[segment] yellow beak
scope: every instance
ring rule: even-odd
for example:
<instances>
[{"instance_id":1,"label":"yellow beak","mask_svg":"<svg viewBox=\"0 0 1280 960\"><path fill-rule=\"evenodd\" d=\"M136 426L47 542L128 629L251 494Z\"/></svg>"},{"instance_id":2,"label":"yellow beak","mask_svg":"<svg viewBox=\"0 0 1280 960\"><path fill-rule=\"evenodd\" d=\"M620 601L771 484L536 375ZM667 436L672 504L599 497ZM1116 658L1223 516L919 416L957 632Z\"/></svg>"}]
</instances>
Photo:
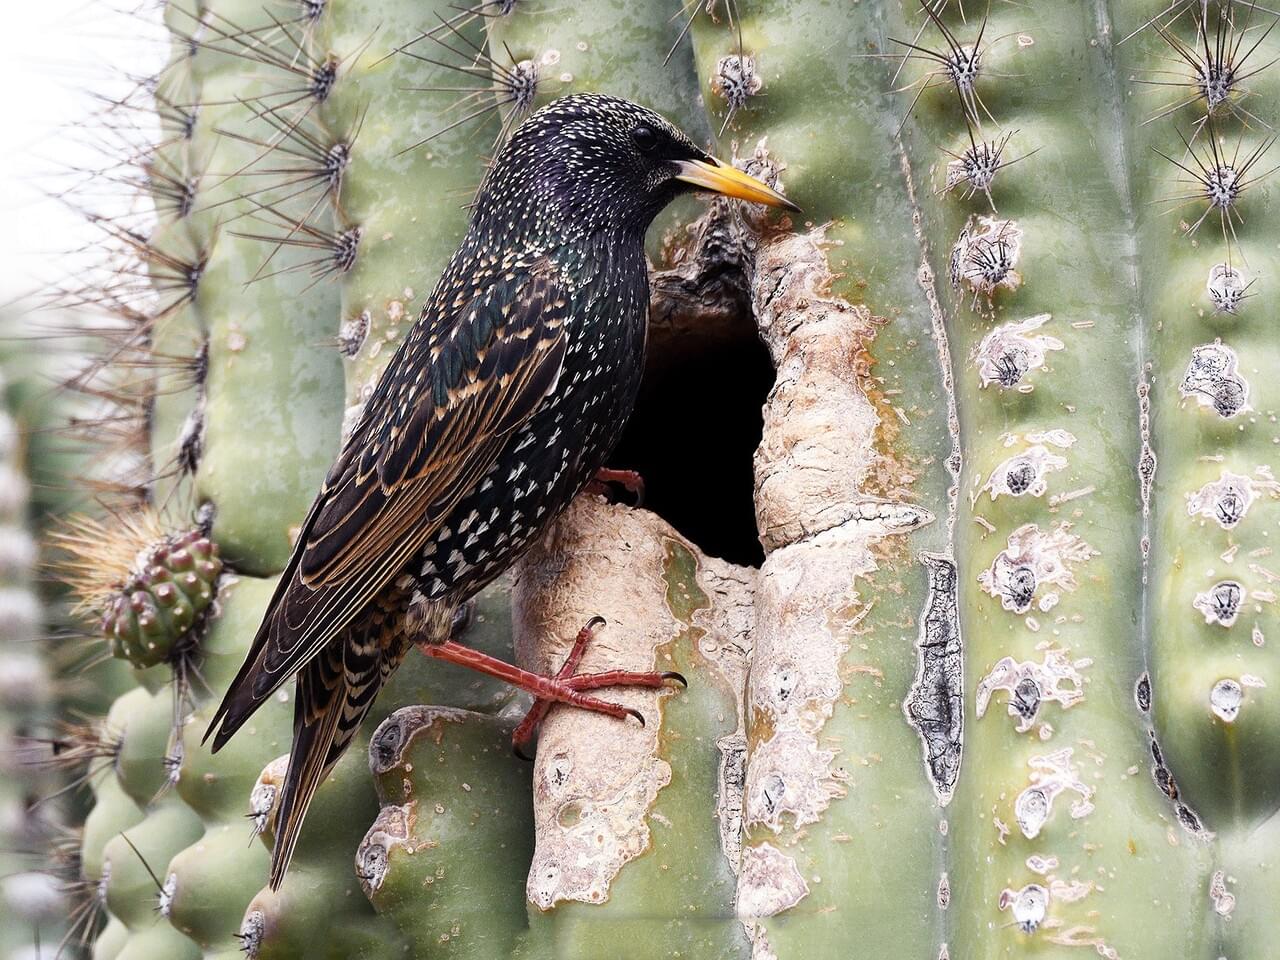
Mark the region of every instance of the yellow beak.
<instances>
[{"instance_id":1,"label":"yellow beak","mask_svg":"<svg viewBox=\"0 0 1280 960\"><path fill-rule=\"evenodd\" d=\"M679 172L676 178L723 195L752 202L781 207L798 212L801 208L761 181L713 158L709 161L693 160L676 161Z\"/></svg>"}]
</instances>

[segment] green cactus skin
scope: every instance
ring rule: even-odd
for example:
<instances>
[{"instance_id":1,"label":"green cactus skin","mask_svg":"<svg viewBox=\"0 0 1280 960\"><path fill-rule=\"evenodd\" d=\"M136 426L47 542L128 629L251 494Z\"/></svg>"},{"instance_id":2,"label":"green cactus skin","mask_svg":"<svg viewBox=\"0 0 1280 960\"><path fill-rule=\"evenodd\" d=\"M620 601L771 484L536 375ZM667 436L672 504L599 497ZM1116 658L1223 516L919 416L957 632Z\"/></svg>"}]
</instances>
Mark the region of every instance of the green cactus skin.
<instances>
[{"instance_id":1,"label":"green cactus skin","mask_svg":"<svg viewBox=\"0 0 1280 960\"><path fill-rule=\"evenodd\" d=\"M902 713L918 669L915 644L931 578L919 554L950 556L946 461L951 451L945 390L941 390L931 311L916 274L922 262L893 133L897 122L883 94L884 72L848 53L870 50L884 30L881 6L863 4L852 18L840 3L762 3L738 4L736 27L701 16L692 27L699 79L722 141L761 173L779 167L786 194L803 208L790 234L766 235L756 256L754 293L757 323L778 367L787 369L765 408L765 438L756 455L757 523L767 552L755 598L755 647L749 684L744 829L737 906L762 956L822 956L833 943L857 943L869 954L935 956L944 934L937 904L948 820L925 773L920 741ZM955 698L960 679L953 664L936 665L948 684L918 710L945 719L929 744L943 770L954 770ZM743 53L752 58L762 86L727 118L727 102L717 81ZM809 435L839 438L829 454L804 439ZM839 23L840 55L827 54L832 26ZM770 291L791 270L792 284ZM899 535L920 528L907 544Z\"/></svg>"},{"instance_id":2,"label":"green cactus skin","mask_svg":"<svg viewBox=\"0 0 1280 960\"><path fill-rule=\"evenodd\" d=\"M523 910L524 870L532 854L532 825L528 803L530 770L511 756L510 739L514 723L454 708L409 706L396 711L371 736L368 762L373 769L381 810L356 854L358 874L373 907L405 933L413 955L427 955L442 949L459 958L509 957L527 922Z\"/></svg>"},{"instance_id":3,"label":"green cactus skin","mask_svg":"<svg viewBox=\"0 0 1280 960\"><path fill-rule=\"evenodd\" d=\"M1279 515L1267 474L1274 461L1276 431L1269 421L1278 403L1273 376L1274 338L1261 317L1269 295L1266 278L1279 262L1272 239L1277 198L1268 180L1246 187L1232 208L1242 218L1225 237L1215 211L1192 236L1187 228L1209 209L1206 200L1169 204L1165 198L1191 193L1196 184L1156 151L1182 159L1194 124L1205 116L1203 99L1164 120L1139 128L1128 160L1139 216L1139 264L1148 311L1146 330L1150 365L1151 441L1158 463L1153 484L1149 605L1153 707L1156 729L1181 789L1212 830L1245 829L1270 817L1280 804L1280 761L1274 748L1280 729L1280 700L1268 689L1276 671L1274 646L1267 642L1278 623L1271 593L1267 530ZM1204 392L1184 396L1193 355L1218 343L1239 358L1238 375L1248 383L1247 408L1224 417ZM1213 129L1227 160L1236 158L1238 167L1268 139L1223 106L1213 113ZM1170 50L1166 41L1149 29L1119 48L1121 69L1143 76ZM1280 51L1273 34L1260 38L1274 17L1258 15L1257 27L1249 28L1247 8L1235 11L1236 35L1250 38L1237 57L1260 39L1241 70L1268 64ZM1233 312L1218 307L1206 287L1218 263L1231 264L1252 286ZM1209 594L1219 582L1237 582L1243 590L1235 611L1197 607L1197 594ZM1213 710L1211 691L1223 679L1238 683L1244 699L1230 721ZM1275 103L1280 74L1267 68L1244 84L1259 105ZM1141 91L1127 103L1130 123L1136 126L1160 108L1159 94ZM1195 153L1209 155L1208 127L1191 141ZM1195 35L1188 17L1168 31L1180 39ZM1246 180L1275 166L1269 153L1246 173ZM1240 507L1229 507L1221 494L1244 489ZM1193 513L1189 500L1207 486L1202 512ZM1120 3L1127 21L1141 16L1136 3ZM1217 18L1211 10L1208 31L1215 38ZM1224 485L1227 473L1244 480Z\"/></svg>"},{"instance_id":4,"label":"green cactus skin","mask_svg":"<svg viewBox=\"0 0 1280 960\"><path fill-rule=\"evenodd\" d=\"M466 51L484 40L479 21L459 25L457 35L441 27L441 21L457 18L458 6L445 0L401 0L380 4L376 22L371 22L367 5L356 0L329 0L318 32L325 49L342 60L338 79L322 111L325 123L341 141L350 145L350 162L343 176L340 198L341 228L358 232L359 242L353 265L343 278L339 342L345 358L348 416L353 418L437 279L465 230L468 203L484 172L480 154L498 129L495 117L432 137L464 113L448 110L458 95L424 88L464 86L467 78L415 58L418 54L435 60L459 58L424 39L403 52L397 50L423 31L437 28L452 47ZM402 192L405 183L415 184L411 200Z\"/></svg>"},{"instance_id":5,"label":"green cactus skin","mask_svg":"<svg viewBox=\"0 0 1280 960\"><path fill-rule=\"evenodd\" d=\"M1002 657L1033 666L1042 703L1033 722L1019 724L1007 717L1012 690L994 695L983 717L970 719L966 763L981 775L962 778L954 819L950 948L959 956L995 956L1034 949L1047 956L1070 956L1082 941L1123 957L1182 952L1200 931L1186 904L1197 898L1197 848L1147 774L1148 743L1131 694L1145 666L1130 586L1141 583L1141 515L1138 504L1136 387L1142 342L1134 319L1142 313L1126 266L1133 239L1133 201L1109 169L1123 156L1126 128L1115 111L1122 85L1109 58L1112 36L1100 36L1096 9L1060 7L1022 28L1034 43L1026 44L1018 30L986 55L991 78L979 92L1012 137L1009 149L1027 158L1000 172L992 189L1001 219L1014 220L1023 233L1019 288L996 290L992 308L964 283L948 300L965 453L959 547L968 564L961 577L961 609L974 684L996 676ZM1051 335L1064 345L1013 389L984 385L973 358L992 329L1046 313L1053 317L1035 333ZM1037 585L1029 606L1009 588L978 581L1003 555L1039 563L1056 559L1070 574ZM956 145L965 134L956 110L943 98L923 98L913 150L922 169L943 135ZM1036 446L1065 462L1057 471L1037 466L1038 480L1020 496L999 489ZM940 223L938 257L986 198L952 196ZM1049 689L1077 685L1066 673L1079 673L1079 703L1051 703ZM1141 907L1145 922L1136 925L1130 890L1164 890ZM1057 80L1005 86L996 75L1021 72ZM991 16L992 38L1015 28L1005 9ZM979 930L972 917L990 918L996 929ZM1032 901L1041 888L1052 895L1043 906ZM1101 157L1089 141L1109 145ZM1052 667L1054 651L1067 666Z\"/></svg>"},{"instance_id":6,"label":"green cactus skin","mask_svg":"<svg viewBox=\"0 0 1280 960\"><path fill-rule=\"evenodd\" d=\"M204 834L169 860L165 881L173 883L169 922L201 947L205 956L234 955L241 945L234 937L256 880L266 872L269 855L262 845L253 842L246 800L264 763L288 747L292 706L276 699L265 706L260 721L215 757L199 743L217 704L210 699L197 709L183 728L182 764L174 791L203 821ZM224 689L242 657L274 582L240 577L225 587L219 598L221 613L201 642L205 677L212 689Z\"/></svg>"},{"instance_id":7,"label":"green cactus skin","mask_svg":"<svg viewBox=\"0 0 1280 960\"><path fill-rule=\"evenodd\" d=\"M316 955L323 958L359 957L371 960L400 956L402 949L395 927L375 915L363 896L351 865L359 834L359 825L372 817L375 801L358 744L354 755L345 756L328 777L309 814L309 827L299 843L294 865L279 891L263 888L249 902L238 930L245 954L253 960ZM258 782L275 788L276 803L287 765L284 756L268 765ZM324 940L317 940L315 924L322 916L326 931ZM269 824L261 837L269 845L274 834ZM266 817L268 824L275 811L274 807Z\"/></svg>"},{"instance_id":8,"label":"green cactus skin","mask_svg":"<svg viewBox=\"0 0 1280 960\"><path fill-rule=\"evenodd\" d=\"M1203 193L1204 187L1159 154L1172 157L1199 173L1182 138L1214 168L1211 133L1223 160L1239 167L1270 136L1239 110L1246 101L1272 109L1280 84L1274 64L1280 45L1270 28L1275 17L1235 4L1226 23L1211 4L1206 29L1212 50L1221 35L1239 80L1206 126L1193 136L1207 109L1202 96L1157 123L1142 123L1165 108L1167 88L1139 89L1126 104L1133 145L1127 158L1137 217L1137 264L1146 311L1144 327L1151 409L1149 442L1158 461L1152 485L1146 626L1154 732L1182 801L1195 810L1214 837L1196 882L1195 919L1204 925L1202 955L1250 956L1265 940L1267 906L1277 896L1277 742L1280 726L1275 645L1268 641L1280 625L1272 595L1269 529L1278 515L1270 474L1275 468L1275 348L1265 310L1276 265L1274 156L1267 152L1245 175L1246 186L1233 205L1237 220L1227 231L1205 199L1173 204L1166 198ZM1248 383L1247 410L1214 405L1212 384L1187 384L1195 356L1212 356L1219 342L1238 358L1238 376ZM1143 79L1169 56L1169 42L1147 29L1117 49L1119 70ZM1216 264L1231 264L1247 296L1237 302L1210 289ZM1135 2L1119 2L1115 14L1127 33L1148 16ZM1167 29L1178 40L1196 37L1189 15ZM1239 611L1231 609L1235 596L1224 584L1240 585ZM1203 406L1194 390L1209 386L1210 404ZM1208 218L1193 234L1187 227L1208 211Z\"/></svg>"},{"instance_id":9,"label":"green cactus skin","mask_svg":"<svg viewBox=\"0 0 1280 960\"><path fill-rule=\"evenodd\" d=\"M249 56L263 32L271 33L266 59L286 63L296 54L260 2L249 0L207 0L195 11L171 10L168 20L180 37L195 34L201 43L193 57L177 65L190 76L190 90L199 108L188 148L190 175L200 184L189 227L206 259L191 313L169 319L167 336L177 352L207 346L207 373L199 417L202 454L197 468L195 497L214 506L213 538L240 572L264 576L282 569L292 545L292 538L336 450L341 408L336 388L341 376L340 361L327 341L338 299L332 284L317 280L297 263L325 255L308 248L303 256L286 244L272 257L273 245L254 237L289 237L289 220L302 218L315 202L315 192L300 194L260 170L286 165L259 143L271 143L292 112L257 118L285 102L279 91L298 83L288 70ZM158 472L174 460L179 439L171 437L153 452ZM322 227L329 211L322 203L316 213Z\"/></svg>"},{"instance_id":10,"label":"green cactus skin","mask_svg":"<svg viewBox=\"0 0 1280 960\"><path fill-rule=\"evenodd\" d=\"M94 941L92 954L93 960L115 960L129 941L129 931L119 920L111 919Z\"/></svg>"},{"instance_id":11,"label":"green cactus skin","mask_svg":"<svg viewBox=\"0 0 1280 960\"><path fill-rule=\"evenodd\" d=\"M108 843L118 835L134 827L143 820L144 813L125 792L118 778L108 775L94 782L94 804L84 823L81 850L82 869L85 877L93 882L101 882L104 875L104 851Z\"/></svg>"}]
</instances>

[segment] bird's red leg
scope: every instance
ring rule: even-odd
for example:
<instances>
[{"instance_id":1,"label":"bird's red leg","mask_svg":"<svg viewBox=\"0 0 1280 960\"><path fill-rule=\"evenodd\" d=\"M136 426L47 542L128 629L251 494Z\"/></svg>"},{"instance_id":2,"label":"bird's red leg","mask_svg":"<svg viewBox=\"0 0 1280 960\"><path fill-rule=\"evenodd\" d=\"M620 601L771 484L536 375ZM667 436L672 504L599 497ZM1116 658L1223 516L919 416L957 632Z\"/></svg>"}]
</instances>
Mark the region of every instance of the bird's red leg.
<instances>
[{"instance_id":1,"label":"bird's red leg","mask_svg":"<svg viewBox=\"0 0 1280 960\"><path fill-rule=\"evenodd\" d=\"M600 468L588 484L586 489L590 492L608 494L608 483L617 483L630 493L635 499L635 506L640 506L644 500L645 486L643 478L637 471Z\"/></svg>"},{"instance_id":2,"label":"bird's red leg","mask_svg":"<svg viewBox=\"0 0 1280 960\"><path fill-rule=\"evenodd\" d=\"M514 751L523 758L528 759L523 753L521 748L531 740L536 730L549 711L553 701L543 698L537 698L522 721L512 734ZM556 675L557 680L565 681L575 674L596 628L604 624L603 618L597 616L592 618L578 633L574 643L565 661Z\"/></svg>"},{"instance_id":3,"label":"bird's red leg","mask_svg":"<svg viewBox=\"0 0 1280 960\"><path fill-rule=\"evenodd\" d=\"M497 678L533 693L537 699L513 734L513 744L519 754L521 746L529 741L553 704L558 702L621 719L631 715L644 726L644 717L639 711L586 695L581 691L624 685L660 688L670 679L688 686L681 674L671 672L610 671L591 674L575 675L594 630L605 622L596 616L578 634L566 660L554 677L533 673L451 640L443 643L422 643L418 645L423 653Z\"/></svg>"}]
</instances>

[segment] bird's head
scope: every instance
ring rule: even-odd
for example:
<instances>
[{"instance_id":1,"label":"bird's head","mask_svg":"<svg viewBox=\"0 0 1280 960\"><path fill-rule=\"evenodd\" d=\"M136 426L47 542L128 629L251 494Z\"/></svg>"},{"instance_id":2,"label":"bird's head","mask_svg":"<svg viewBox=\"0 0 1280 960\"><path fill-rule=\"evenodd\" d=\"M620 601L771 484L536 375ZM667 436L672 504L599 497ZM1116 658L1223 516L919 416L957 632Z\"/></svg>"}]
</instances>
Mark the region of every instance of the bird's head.
<instances>
[{"instance_id":1,"label":"bird's head","mask_svg":"<svg viewBox=\"0 0 1280 960\"><path fill-rule=\"evenodd\" d=\"M506 228L553 226L561 231L622 229L642 233L661 210L679 194L700 189L758 203L799 209L776 190L704 152L686 135L656 112L621 98L584 93L557 99L531 116L515 132L500 151L481 191L477 211L505 222Z\"/></svg>"}]
</instances>

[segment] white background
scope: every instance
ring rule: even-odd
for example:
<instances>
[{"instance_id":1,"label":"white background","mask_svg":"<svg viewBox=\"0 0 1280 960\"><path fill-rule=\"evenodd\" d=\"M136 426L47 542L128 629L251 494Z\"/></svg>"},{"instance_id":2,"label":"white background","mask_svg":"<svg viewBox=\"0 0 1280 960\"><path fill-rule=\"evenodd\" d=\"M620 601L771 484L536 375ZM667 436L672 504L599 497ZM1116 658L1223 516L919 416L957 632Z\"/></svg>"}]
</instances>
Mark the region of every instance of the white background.
<instances>
[{"instance_id":1,"label":"white background","mask_svg":"<svg viewBox=\"0 0 1280 960\"><path fill-rule=\"evenodd\" d=\"M105 155L103 132L94 117L98 109L91 93L118 98L131 84L122 71L141 76L153 72L164 62L165 52L158 11L153 0L4 0L5 53L0 58L0 257L0 305L83 270L93 258L91 253L68 253L99 242L100 235L75 214L43 194L65 189L72 181L71 167L102 169L116 159ZM91 199L111 203L106 183Z\"/></svg>"}]
</instances>

